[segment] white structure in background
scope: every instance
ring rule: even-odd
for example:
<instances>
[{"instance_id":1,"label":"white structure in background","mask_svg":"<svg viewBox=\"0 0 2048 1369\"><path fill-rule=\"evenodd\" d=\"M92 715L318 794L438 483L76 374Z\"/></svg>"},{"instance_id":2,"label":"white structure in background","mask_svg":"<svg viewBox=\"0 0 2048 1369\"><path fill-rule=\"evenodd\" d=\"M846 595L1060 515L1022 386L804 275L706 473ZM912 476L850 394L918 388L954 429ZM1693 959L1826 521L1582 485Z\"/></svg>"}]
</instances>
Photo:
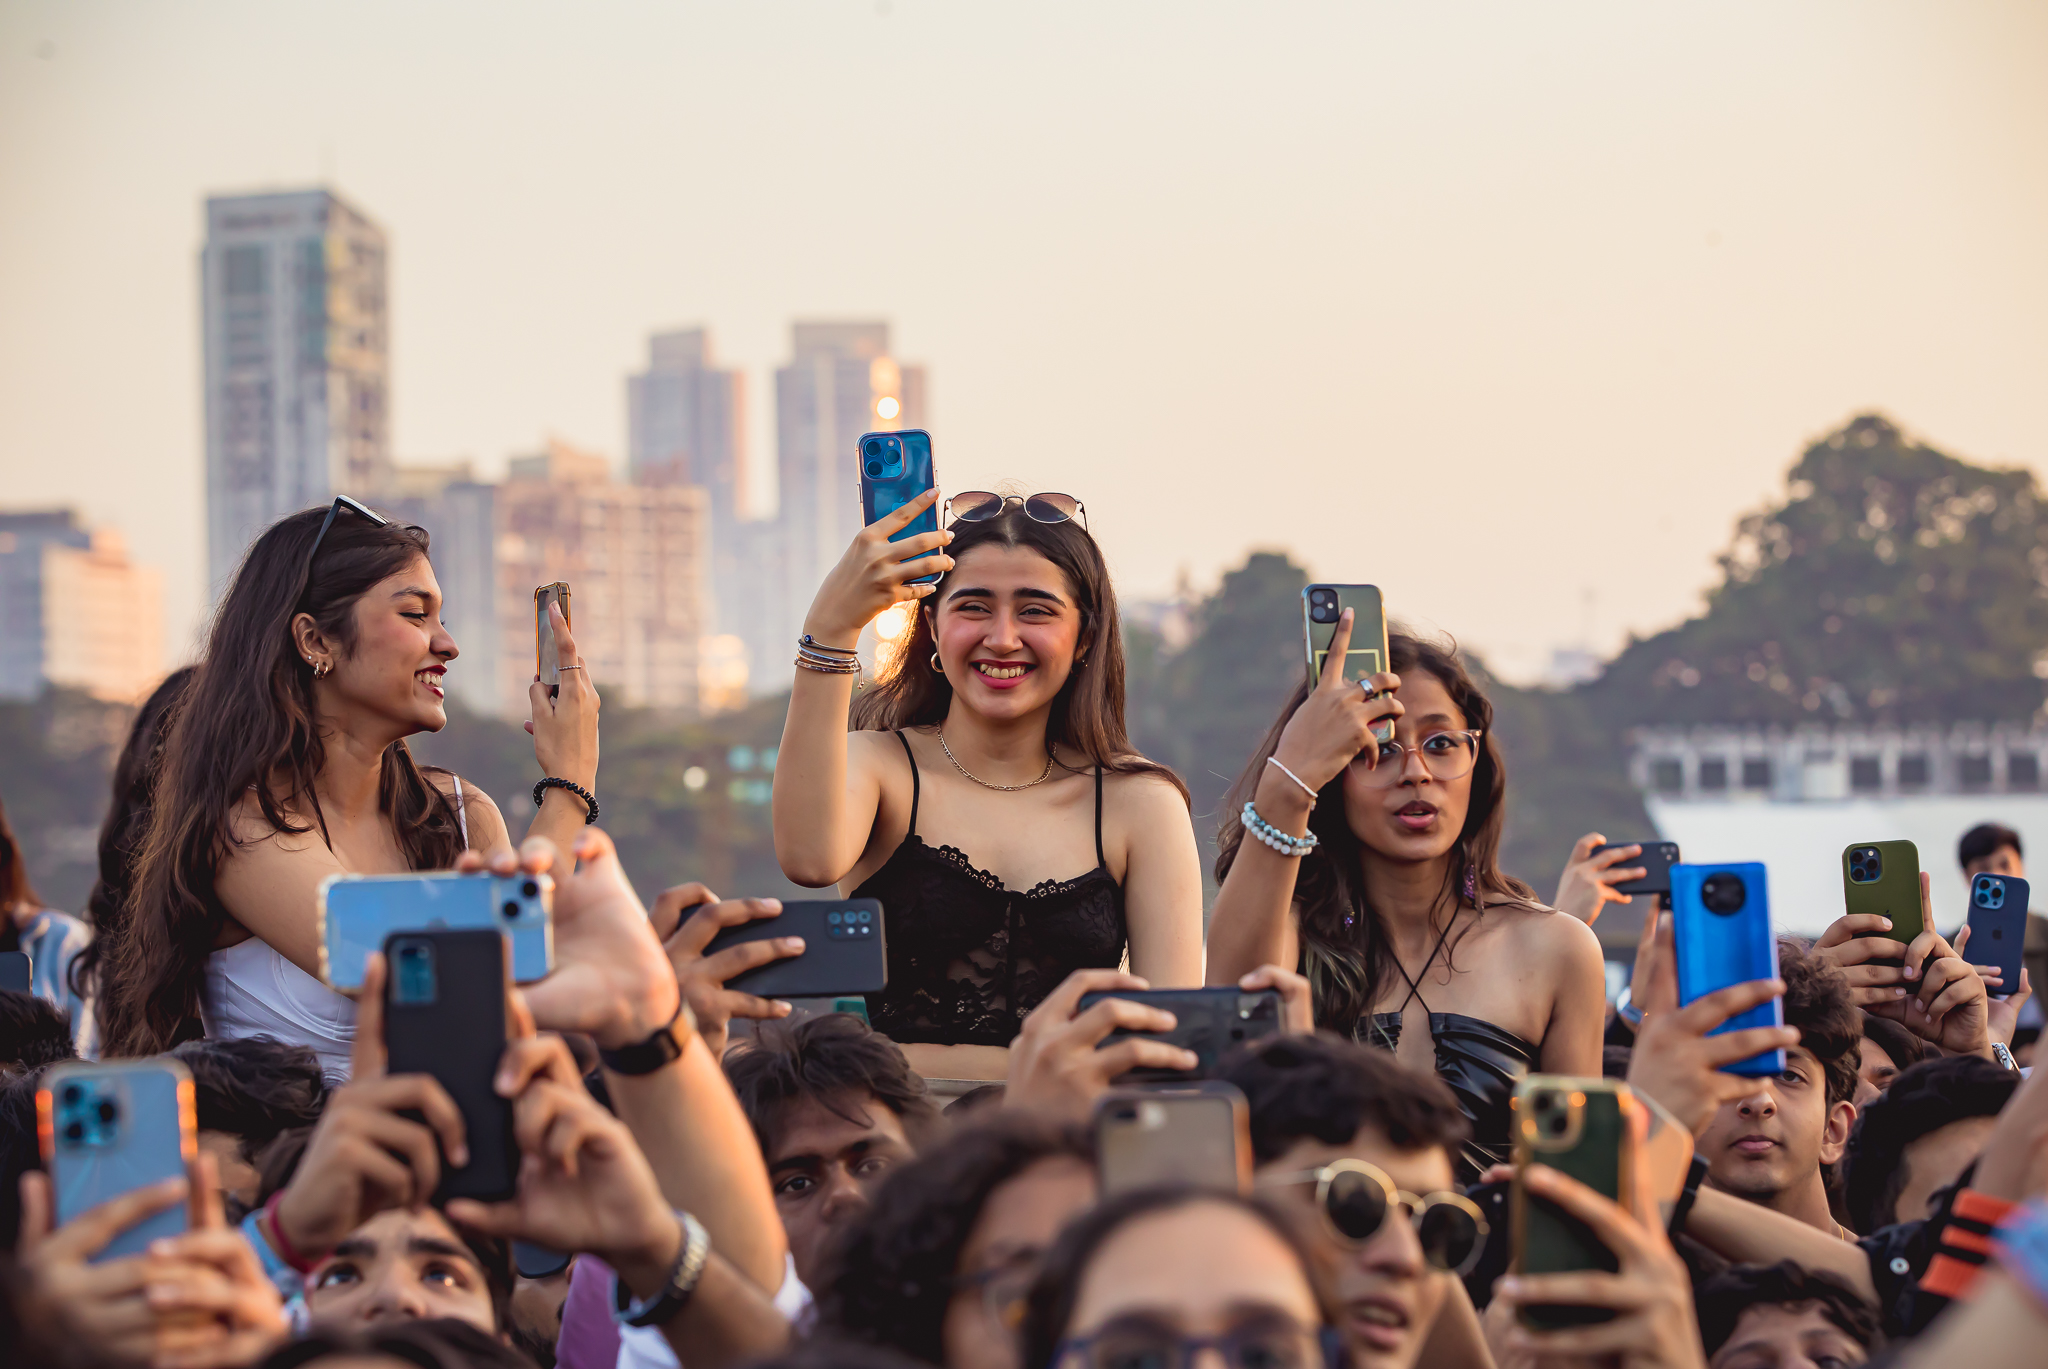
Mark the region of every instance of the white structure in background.
<instances>
[{"instance_id":1,"label":"white structure in background","mask_svg":"<svg viewBox=\"0 0 2048 1369\"><path fill-rule=\"evenodd\" d=\"M1678 842L1686 862L1763 861L1768 867L1773 922L1783 931L1815 935L1843 911L1841 853L1849 844L1905 838L1917 844L1922 869L1931 873L1938 925L1950 932L1964 920L1966 887L1954 856L1960 835L1980 822L1997 821L2018 830L2030 849L2048 852L2048 792L2043 791L2043 755L2048 752L2048 729L2011 725L1962 724L1904 728L1711 726L1644 728L1632 733L1631 772L1661 838Z\"/></svg>"},{"instance_id":2,"label":"white structure in background","mask_svg":"<svg viewBox=\"0 0 2048 1369\"><path fill-rule=\"evenodd\" d=\"M27 700L38 697L47 684L79 688L105 701L136 702L162 678L164 633L161 572L130 562L121 535L109 528L85 529L74 510L0 513L0 642L0 699Z\"/></svg>"},{"instance_id":3,"label":"white structure in background","mask_svg":"<svg viewBox=\"0 0 2048 1369\"><path fill-rule=\"evenodd\" d=\"M209 598L217 600L253 538L281 515L329 502L337 492L372 498L383 490L389 474L386 238L381 228L327 189L211 198L206 203L207 235L201 261L205 388Z\"/></svg>"}]
</instances>

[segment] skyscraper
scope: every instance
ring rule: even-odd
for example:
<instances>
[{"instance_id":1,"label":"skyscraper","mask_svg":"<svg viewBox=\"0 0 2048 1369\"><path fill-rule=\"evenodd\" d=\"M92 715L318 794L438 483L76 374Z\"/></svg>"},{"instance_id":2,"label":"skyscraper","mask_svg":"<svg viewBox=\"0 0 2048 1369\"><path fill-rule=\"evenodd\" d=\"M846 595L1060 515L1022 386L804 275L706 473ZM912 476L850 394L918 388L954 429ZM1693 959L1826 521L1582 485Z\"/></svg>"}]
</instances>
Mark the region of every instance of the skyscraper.
<instances>
[{"instance_id":1,"label":"skyscraper","mask_svg":"<svg viewBox=\"0 0 2048 1369\"><path fill-rule=\"evenodd\" d=\"M210 593L219 596L248 545L266 525L288 512L328 502L336 493L379 494L389 473L386 242L381 228L327 189L314 190L209 198L202 272Z\"/></svg>"},{"instance_id":2,"label":"skyscraper","mask_svg":"<svg viewBox=\"0 0 2048 1369\"><path fill-rule=\"evenodd\" d=\"M35 699L47 684L74 687L108 701L135 702L163 677L163 632L161 574L130 562L120 535L112 528L85 528L73 509L0 513L0 636L9 646L0 656L0 699Z\"/></svg>"},{"instance_id":3,"label":"skyscraper","mask_svg":"<svg viewBox=\"0 0 2048 1369\"><path fill-rule=\"evenodd\" d=\"M651 335L647 371L628 377L629 472L634 483L645 485L695 485L708 493L708 566L715 631L732 633L755 607L747 598L746 535L742 528L750 498L746 469L743 374L713 366L707 330L698 328Z\"/></svg>"},{"instance_id":4,"label":"skyscraper","mask_svg":"<svg viewBox=\"0 0 2048 1369\"><path fill-rule=\"evenodd\" d=\"M763 645L751 654L773 671L753 685L757 694L786 682L802 617L825 573L837 562L861 525L856 445L862 432L925 426L926 389L924 368L902 365L891 356L887 322L794 323L791 363L777 371L778 528L781 612L758 626Z\"/></svg>"}]
</instances>

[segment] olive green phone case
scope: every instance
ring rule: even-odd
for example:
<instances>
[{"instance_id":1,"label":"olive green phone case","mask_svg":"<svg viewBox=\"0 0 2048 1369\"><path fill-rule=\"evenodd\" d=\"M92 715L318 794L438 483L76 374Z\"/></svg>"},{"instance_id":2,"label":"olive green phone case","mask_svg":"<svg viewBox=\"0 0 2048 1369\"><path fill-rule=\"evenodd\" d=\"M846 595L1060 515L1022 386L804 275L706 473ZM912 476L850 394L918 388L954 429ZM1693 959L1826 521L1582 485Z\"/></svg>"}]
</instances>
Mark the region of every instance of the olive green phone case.
<instances>
[{"instance_id":1,"label":"olive green phone case","mask_svg":"<svg viewBox=\"0 0 2048 1369\"><path fill-rule=\"evenodd\" d=\"M1637 1105L1627 1086L1611 1080L1538 1074L1523 1077L1512 1100L1516 1178L1511 1194L1512 1273L1533 1275L1591 1270L1618 1271L1618 1259L1589 1228L1550 1202L1529 1195L1518 1177L1531 1164L1544 1164L1619 1202L1633 1190L1634 1134L1630 1116ZM1613 1310L1572 1305L1529 1304L1522 1308L1522 1321L1531 1328L1546 1329L1612 1320Z\"/></svg>"},{"instance_id":2,"label":"olive green phone case","mask_svg":"<svg viewBox=\"0 0 2048 1369\"><path fill-rule=\"evenodd\" d=\"M1907 945L1923 931L1919 862L1916 845L1908 840L1854 843L1843 851L1843 871L1846 911L1850 914L1879 915L1891 919L1891 930L1880 934Z\"/></svg>"},{"instance_id":3,"label":"olive green phone case","mask_svg":"<svg viewBox=\"0 0 2048 1369\"><path fill-rule=\"evenodd\" d=\"M1343 608L1354 610L1353 628L1343 672L1346 680L1359 681L1390 669L1387 628L1381 592L1376 586L1324 584L1308 584L1302 591L1308 680L1312 688L1319 680Z\"/></svg>"}]
</instances>

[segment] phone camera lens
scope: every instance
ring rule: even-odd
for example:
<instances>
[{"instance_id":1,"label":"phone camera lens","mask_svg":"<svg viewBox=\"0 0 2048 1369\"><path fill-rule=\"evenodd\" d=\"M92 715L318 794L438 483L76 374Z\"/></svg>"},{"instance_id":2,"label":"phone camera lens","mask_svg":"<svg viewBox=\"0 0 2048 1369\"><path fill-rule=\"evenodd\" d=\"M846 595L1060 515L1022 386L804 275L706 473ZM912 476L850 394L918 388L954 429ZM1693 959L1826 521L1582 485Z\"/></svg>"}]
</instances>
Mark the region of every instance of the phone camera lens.
<instances>
[{"instance_id":1,"label":"phone camera lens","mask_svg":"<svg viewBox=\"0 0 2048 1369\"><path fill-rule=\"evenodd\" d=\"M85 1128L83 1122L73 1121L64 1126L64 1134L67 1140L74 1142L82 1141L85 1134Z\"/></svg>"},{"instance_id":2,"label":"phone camera lens","mask_svg":"<svg viewBox=\"0 0 2048 1369\"><path fill-rule=\"evenodd\" d=\"M867 454L872 457L879 457L883 450L883 443L879 440L870 440L866 445L865 449Z\"/></svg>"},{"instance_id":3,"label":"phone camera lens","mask_svg":"<svg viewBox=\"0 0 2048 1369\"><path fill-rule=\"evenodd\" d=\"M540 888L537 881L529 879L522 883L521 890L523 896L530 898L539 896Z\"/></svg>"},{"instance_id":4,"label":"phone camera lens","mask_svg":"<svg viewBox=\"0 0 2048 1369\"><path fill-rule=\"evenodd\" d=\"M1739 912L1746 904L1746 889L1740 877L1728 872L1721 872L1707 877L1701 885L1701 901L1710 912L1725 916Z\"/></svg>"},{"instance_id":5,"label":"phone camera lens","mask_svg":"<svg viewBox=\"0 0 2048 1369\"><path fill-rule=\"evenodd\" d=\"M520 910L520 904L515 900L507 900L503 905L502 911L504 916L509 919L518 917Z\"/></svg>"},{"instance_id":6,"label":"phone camera lens","mask_svg":"<svg viewBox=\"0 0 2048 1369\"><path fill-rule=\"evenodd\" d=\"M1549 1116L1546 1121L1546 1128L1553 1136L1562 1135L1568 1128L1568 1117L1562 1113L1556 1113Z\"/></svg>"},{"instance_id":7,"label":"phone camera lens","mask_svg":"<svg viewBox=\"0 0 2048 1369\"><path fill-rule=\"evenodd\" d=\"M112 1124L118 1115L118 1108L112 1100L103 1100L97 1105L96 1112L99 1119L103 1124Z\"/></svg>"},{"instance_id":8,"label":"phone camera lens","mask_svg":"<svg viewBox=\"0 0 2048 1369\"><path fill-rule=\"evenodd\" d=\"M1542 1091L1535 1094L1532 1099L1534 1109L1539 1112L1546 1112L1555 1109L1558 1105L1558 1096L1555 1092L1547 1091Z\"/></svg>"},{"instance_id":9,"label":"phone camera lens","mask_svg":"<svg viewBox=\"0 0 2048 1369\"><path fill-rule=\"evenodd\" d=\"M62 1099L65 1104L71 1106L75 1106L83 1099L83 1090L78 1084L72 1083L65 1086L62 1092Z\"/></svg>"},{"instance_id":10,"label":"phone camera lens","mask_svg":"<svg viewBox=\"0 0 2048 1369\"><path fill-rule=\"evenodd\" d=\"M871 478L877 478L882 475L883 467L881 461L871 461L865 464L866 474Z\"/></svg>"},{"instance_id":11,"label":"phone camera lens","mask_svg":"<svg viewBox=\"0 0 2048 1369\"><path fill-rule=\"evenodd\" d=\"M843 916L837 912L828 912L827 917L828 925L840 925Z\"/></svg>"}]
</instances>

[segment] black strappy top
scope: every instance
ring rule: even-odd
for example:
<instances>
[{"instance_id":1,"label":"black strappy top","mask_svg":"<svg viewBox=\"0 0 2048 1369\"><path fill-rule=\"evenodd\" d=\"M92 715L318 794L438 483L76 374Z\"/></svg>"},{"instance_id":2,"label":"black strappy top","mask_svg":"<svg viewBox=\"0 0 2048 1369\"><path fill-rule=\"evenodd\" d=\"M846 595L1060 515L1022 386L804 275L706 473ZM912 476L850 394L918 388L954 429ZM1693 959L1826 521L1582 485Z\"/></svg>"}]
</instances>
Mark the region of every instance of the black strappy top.
<instances>
[{"instance_id":1,"label":"black strappy top","mask_svg":"<svg viewBox=\"0 0 2048 1369\"><path fill-rule=\"evenodd\" d=\"M1433 1041L1436 1072L1450 1088L1471 1125L1471 1135L1464 1146L1457 1167L1459 1184L1472 1184L1489 1165L1512 1162L1512 1113L1509 1105L1516 1084L1524 1074L1539 1068L1540 1049L1512 1032L1484 1020L1460 1014L1428 1012L1428 1020ZM1397 1048L1402 1028L1403 1012L1375 1013L1353 1033L1360 1041L1392 1051Z\"/></svg>"},{"instance_id":2,"label":"black strappy top","mask_svg":"<svg viewBox=\"0 0 2048 1369\"><path fill-rule=\"evenodd\" d=\"M913 769L913 800L908 833L883 865L852 894L881 901L886 921L888 987L866 1001L873 1028L900 1043L1010 1046L1024 1016L1070 973L1079 968L1117 968L1123 960L1127 938L1123 891L1108 869L1102 846L1102 770L1095 771L1095 838L1098 867L1070 881L1046 881L1023 892L1007 890L1000 878L976 867L965 853L951 846L930 847L915 832L922 780L906 737L896 732Z\"/></svg>"}]
</instances>

